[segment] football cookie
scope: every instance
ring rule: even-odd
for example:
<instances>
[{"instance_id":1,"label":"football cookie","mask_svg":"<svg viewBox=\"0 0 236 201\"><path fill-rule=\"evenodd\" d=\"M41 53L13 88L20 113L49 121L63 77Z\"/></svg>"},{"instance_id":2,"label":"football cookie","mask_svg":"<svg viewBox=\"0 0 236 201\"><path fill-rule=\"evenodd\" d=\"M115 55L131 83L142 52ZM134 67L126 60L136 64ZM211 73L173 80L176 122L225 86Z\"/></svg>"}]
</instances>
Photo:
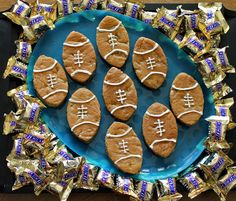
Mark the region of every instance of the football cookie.
<instances>
[{"instance_id":1,"label":"football cookie","mask_svg":"<svg viewBox=\"0 0 236 201\"><path fill-rule=\"evenodd\" d=\"M178 129L177 125L176 120L172 112L164 105L156 102L151 105L144 114L142 127L143 133L144 138L146 143L149 147L155 154L165 158L167 157L173 152L177 142L178 133Z\"/></svg>"},{"instance_id":2,"label":"football cookie","mask_svg":"<svg viewBox=\"0 0 236 201\"><path fill-rule=\"evenodd\" d=\"M67 95L68 91L68 83L66 75L64 70L62 66L54 59L50 57L44 56L46 55L41 55L37 60L34 66L33 75L33 81L34 87L37 93L43 102L48 106L52 107L56 107L63 103L63 102Z\"/></svg>"},{"instance_id":3,"label":"football cookie","mask_svg":"<svg viewBox=\"0 0 236 201\"><path fill-rule=\"evenodd\" d=\"M82 34L78 32L72 31L68 36L63 44L63 53L62 55L65 68L68 73L72 79L78 82L83 83L87 81L92 75L94 72L96 68L96 56L95 51L92 44L87 37Z\"/></svg>"},{"instance_id":4,"label":"football cookie","mask_svg":"<svg viewBox=\"0 0 236 201\"><path fill-rule=\"evenodd\" d=\"M87 143L89 143L96 135L99 127L101 116L100 106L98 101L95 95L89 90L85 88L80 88L74 92L69 100L67 108L67 119L72 132L81 140Z\"/></svg>"},{"instance_id":5,"label":"football cookie","mask_svg":"<svg viewBox=\"0 0 236 201\"><path fill-rule=\"evenodd\" d=\"M201 88L197 81L192 77L189 75L185 73L181 73L176 76L176 77L173 82L170 93L170 102L174 115L183 123L190 126L195 124L200 118L203 114L204 100L203 93Z\"/></svg>"},{"instance_id":6,"label":"football cookie","mask_svg":"<svg viewBox=\"0 0 236 201\"><path fill-rule=\"evenodd\" d=\"M120 70L114 67L112 67L108 72L106 76L105 77L103 85L103 96L105 103L106 106L109 112L116 118L123 121L127 121L133 114L135 111L137 107L137 93L134 85L133 82L128 75L124 73Z\"/></svg>"},{"instance_id":7,"label":"football cookie","mask_svg":"<svg viewBox=\"0 0 236 201\"><path fill-rule=\"evenodd\" d=\"M111 16L106 16L100 23L97 29L96 39L99 52L103 59L107 61L110 65L117 67L122 67L127 59L129 54L129 39L128 34L125 28L122 24L122 22L115 18Z\"/></svg>"},{"instance_id":8,"label":"football cookie","mask_svg":"<svg viewBox=\"0 0 236 201\"><path fill-rule=\"evenodd\" d=\"M135 72L139 80L146 86L152 89L156 89L160 87L163 83L165 79L167 74L168 68L166 57L161 47L154 41L148 38L142 37L141 37L136 41L134 49L132 61Z\"/></svg>"},{"instance_id":9,"label":"football cookie","mask_svg":"<svg viewBox=\"0 0 236 201\"><path fill-rule=\"evenodd\" d=\"M111 160L115 165L117 168L126 173L132 174L136 174L139 172L142 165L142 154L143 156L142 146L140 141L133 129L127 125L128 124L118 122L114 122L109 128L106 135L105 140L106 148L108 155Z\"/></svg>"}]
</instances>

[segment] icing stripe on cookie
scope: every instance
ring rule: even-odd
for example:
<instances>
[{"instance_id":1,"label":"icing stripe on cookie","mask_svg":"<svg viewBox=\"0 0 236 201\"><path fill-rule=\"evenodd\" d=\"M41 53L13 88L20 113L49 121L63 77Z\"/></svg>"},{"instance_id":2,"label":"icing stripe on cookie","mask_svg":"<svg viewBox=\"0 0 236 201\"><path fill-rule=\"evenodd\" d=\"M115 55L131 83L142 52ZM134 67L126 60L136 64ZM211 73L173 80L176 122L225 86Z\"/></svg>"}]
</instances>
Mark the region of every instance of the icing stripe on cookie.
<instances>
[{"instance_id":1,"label":"icing stripe on cookie","mask_svg":"<svg viewBox=\"0 0 236 201\"><path fill-rule=\"evenodd\" d=\"M152 117L161 117L170 112L170 110L166 110L166 111L160 114L153 114L147 111L146 114Z\"/></svg>"},{"instance_id":2,"label":"icing stripe on cookie","mask_svg":"<svg viewBox=\"0 0 236 201\"><path fill-rule=\"evenodd\" d=\"M154 140L150 146L151 149L153 149L153 147L156 143L165 142L172 142L176 143L176 139L172 138L174 139L170 139L165 138L158 140Z\"/></svg>"},{"instance_id":3,"label":"icing stripe on cookie","mask_svg":"<svg viewBox=\"0 0 236 201\"><path fill-rule=\"evenodd\" d=\"M112 114L117 110L125 107L133 107L135 110L137 107L138 106L131 104L125 104L127 105L122 105L115 108L111 111L111 115Z\"/></svg>"},{"instance_id":4,"label":"icing stripe on cookie","mask_svg":"<svg viewBox=\"0 0 236 201\"><path fill-rule=\"evenodd\" d=\"M74 71L71 73L72 78L75 74L79 73L82 73L90 75L92 74L90 71L78 69Z\"/></svg>"},{"instance_id":5,"label":"icing stripe on cookie","mask_svg":"<svg viewBox=\"0 0 236 201\"><path fill-rule=\"evenodd\" d=\"M73 98L69 99L69 102L76 103L87 103L94 99L95 98L94 94L90 99L81 101L72 99Z\"/></svg>"},{"instance_id":6,"label":"icing stripe on cookie","mask_svg":"<svg viewBox=\"0 0 236 201\"><path fill-rule=\"evenodd\" d=\"M190 111L186 111L181 113L177 116L178 119L182 117L183 115L191 113L197 113L201 115L204 114L202 112L195 110L188 110Z\"/></svg>"},{"instance_id":7,"label":"icing stripe on cookie","mask_svg":"<svg viewBox=\"0 0 236 201\"><path fill-rule=\"evenodd\" d=\"M143 156L139 155L129 154L131 155L125 156L120 158L114 162L116 164L122 160L124 160L130 158L140 158Z\"/></svg>"},{"instance_id":8,"label":"icing stripe on cookie","mask_svg":"<svg viewBox=\"0 0 236 201\"><path fill-rule=\"evenodd\" d=\"M51 70L56 66L57 62L55 59L54 62L50 67L44 69L40 69L38 70L34 69L33 72L37 73L44 72Z\"/></svg>"},{"instance_id":9,"label":"icing stripe on cookie","mask_svg":"<svg viewBox=\"0 0 236 201\"><path fill-rule=\"evenodd\" d=\"M166 74L162 72L151 72L145 76L141 81L142 83L149 77L154 74L158 74L164 76L162 77L166 77Z\"/></svg>"},{"instance_id":10,"label":"icing stripe on cookie","mask_svg":"<svg viewBox=\"0 0 236 201\"><path fill-rule=\"evenodd\" d=\"M111 29L102 29L98 27L97 28L98 31L103 32L112 32L119 28L120 24L121 26L121 21L119 21L119 24L113 28Z\"/></svg>"},{"instance_id":11,"label":"icing stripe on cookie","mask_svg":"<svg viewBox=\"0 0 236 201\"><path fill-rule=\"evenodd\" d=\"M75 128L81 125L86 124L91 124L97 126L99 126L99 122L95 122L85 121L74 125L71 129L72 133L73 132Z\"/></svg>"},{"instance_id":12,"label":"icing stripe on cookie","mask_svg":"<svg viewBox=\"0 0 236 201\"><path fill-rule=\"evenodd\" d=\"M104 59L106 59L111 55L116 52L121 52L125 54L127 57L128 53L126 50L118 49L114 49L110 52L108 53L104 56Z\"/></svg>"},{"instance_id":13,"label":"icing stripe on cookie","mask_svg":"<svg viewBox=\"0 0 236 201\"><path fill-rule=\"evenodd\" d=\"M155 45L152 49L142 52L136 51L134 51L135 54L144 55L152 52L158 48L159 46L156 42Z\"/></svg>"},{"instance_id":14,"label":"icing stripe on cookie","mask_svg":"<svg viewBox=\"0 0 236 201\"><path fill-rule=\"evenodd\" d=\"M122 134L118 134L116 135L108 133L106 136L109 137L117 138L122 137L128 134L132 129L130 126L127 131Z\"/></svg>"},{"instance_id":15,"label":"icing stripe on cookie","mask_svg":"<svg viewBox=\"0 0 236 201\"><path fill-rule=\"evenodd\" d=\"M72 42L70 43L64 42L63 45L71 47L80 47L88 43L89 41L89 39L85 40L87 41L81 42Z\"/></svg>"},{"instance_id":16,"label":"icing stripe on cookie","mask_svg":"<svg viewBox=\"0 0 236 201\"><path fill-rule=\"evenodd\" d=\"M68 93L68 90L60 89L53 91L46 95L41 98L45 99L49 98L48 97L57 93L63 92L64 93Z\"/></svg>"},{"instance_id":17,"label":"icing stripe on cookie","mask_svg":"<svg viewBox=\"0 0 236 201\"><path fill-rule=\"evenodd\" d=\"M127 75L122 81L116 83L112 83L104 80L104 83L108 85L115 86L120 85L127 81L129 78Z\"/></svg>"},{"instance_id":18,"label":"icing stripe on cookie","mask_svg":"<svg viewBox=\"0 0 236 201\"><path fill-rule=\"evenodd\" d=\"M184 91L191 90L197 87L198 85L198 83L195 83L192 87L184 88L177 87L174 85L172 85L172 89L173 88L177 90Z\"/></svg>"}]
</instances>

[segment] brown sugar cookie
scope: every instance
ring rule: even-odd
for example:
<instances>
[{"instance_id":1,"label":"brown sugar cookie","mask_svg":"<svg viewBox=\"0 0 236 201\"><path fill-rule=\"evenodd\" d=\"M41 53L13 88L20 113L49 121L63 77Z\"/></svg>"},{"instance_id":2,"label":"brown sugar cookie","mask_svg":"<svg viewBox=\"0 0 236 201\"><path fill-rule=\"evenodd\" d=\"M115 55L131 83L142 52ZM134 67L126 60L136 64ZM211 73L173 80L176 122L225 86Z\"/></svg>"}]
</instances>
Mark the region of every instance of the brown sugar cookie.
<instances>
[{"instance_id":1,"label":"brown sugar cookie","mask_svg":"<svg viewBox=\"0 0 236 201\"><path fill-rule=\"evenodd\" d=\"M130 49L128 33L127 32L121 21L120 21L114 17L110 16L106 16L100 23L97 28L97 30L96 39L99 52L103 59L107 61L110 65L117 67L122 67L127 59L129 54L129 49Z\"/></svg>"},{"instance_id":2,"label":"brown sugar cookie","mask_svg":"<svg viewBox=\"0 0 236 201\"><path fill-rule=\"evenodd\" d=\"M170 102L174 115L183 123L190 126L195 124L199 120L203 113L204 103L204 99L202 90L200 86L196 80L192 77L189 75L185 73L179 73L175 78L172 85L170 93Z\"/></svg>"},{"instance_id":3,"label":"brown sugar cookie","mask_svg":"<svg viewBox=\"0 0 236 201\"><path fill-rule=\"evenodd\" d=\"M176 120L172 112L164 105L156 102L151 105L144 114L142 127L143 133L144 138L146 143L149 147L155 154L165 158L169 156L174 150L177 142L178 133L178 129L177 125Z\"/></svg>"},{"instance_id":4,"label":"brown sugar cookie","mask_svg":"<svg viewBox=\"0 0 236 201\"><path fill-rule=\"evenodd\" d=\"M156 89L160 87L163 83L166 78L168 67L166 57L161 47L154 41L148 38L142 37L141 37L136 41L134 49L132 61L135 72L139 80L146 86L152 89Z\"/></svg>"},{"instance_id":5,"label":"brown sugar cookie","mask_svg":"<svg viewBox=\"0 0 236 201\"><path fill-rule=\"evenodd\" d=\"M33 81L34 87L37 93L43 102L48 106L52 107L56 107L62 104L68 93L68 83L66 75L64 70L62 66L54 59L50 57L44 56L46 55L41 55L37 60L34 66L33 75Z\"/></svg>"},{"instance_id":6,"label":"brown sugar cookie","mask_svg":"<svg viewBox=\"0 0 236 201\"><path fill-rule=\"evenodd\" d=\"M137 93L134 85L133 82L129 76L118 69L114 67L112 67L108 72L105 77L103 85L103 96L105 103L106 106L109 112L116 118L123 121L127 121L133 114L135 111L137 107Z\"/></svg>"},{"instance_id":7,"label":"brown sugar cookie","mask_svg":"<svg viewBox=\"0 0 236 201\"><path fill-rule=\"evenodd\" d=\"M92 75L94 72L96 68L96 56L94 48L92 44L87 37L82 34L78 32L72 31L67 37L64 43L63 44L63 52L62 56L65 68L68 73L72 79L78 82L83 83L87 81Z\"/></svg>"},{"instance_id":8,"label":"brown sugar cookie","mask_svg":"<svg viewBox=\"0 0 236 201\"><path fill-rule=\"evenodd\" d=\"M85 88L80 88L74 92L69 100L67 108L67 119L72 132L74 133L76 137L85 142L88 143L96 136L100 123L101 115L100 106L98 101L95 95L89 90Z\"/></svg>"},{"instance_id":9,"label":"brown sugar cookie","mask_svg":"<svg viewBox=\"0 0 236 201\"><path fill-rule=\"evenodd\" d=\"M133 129L127 125L128 124L118 122L114 122L109 128L107 132L105 140L106 148L108 155L111 160L115 165L118 168L122 171L126 173L132 174L136 174L139 172L142 165L142 158L143 152L141 143L139 139Z\"/></svg>"}]
</instances>

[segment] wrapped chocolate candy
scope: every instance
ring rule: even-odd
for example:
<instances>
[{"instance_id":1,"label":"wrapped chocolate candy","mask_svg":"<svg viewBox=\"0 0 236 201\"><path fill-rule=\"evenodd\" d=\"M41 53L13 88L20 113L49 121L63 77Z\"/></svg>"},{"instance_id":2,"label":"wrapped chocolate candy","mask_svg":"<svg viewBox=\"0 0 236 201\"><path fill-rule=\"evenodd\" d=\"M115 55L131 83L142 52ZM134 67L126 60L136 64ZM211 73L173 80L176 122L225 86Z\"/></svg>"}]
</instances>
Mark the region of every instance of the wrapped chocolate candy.
<instances>
[{"instance_id":1,"label":"wrapped chocolate candy","mask_svg":"<svg viewBox=\"0 0 236 201\"><path fill-rule=\"evenodd\" d=\"M22 141L23 143L23 138L22 137L14 139L14 142L13 147L10 154L9 154L8 158L17 159L29 159L29 157L26 152L25 147L24 148Z\"/></svg>"},{"instance_id":2,"label":"wrapped chocolate candy","mask_svg":"<svg viewBox=\"0 0 236 201\"><path fill-rule=\"evenodd\" d=\"M69 154L69 152L64 145L61 144L61 142L59 142L54 146L53 150L50 151L50 153L48 153L45 157L48 162L52 164L57 164L61 161L68 160L73 160L74 158L70 152Z\"/></svg>"},{"instance_id":3,"label":"wrapped chocolate candy","mask_svg":"<svg viewBox=\"0 0 236 201\"><path fill-rule=\"evenodd\" d=\"M197 13L192 13L184 16L185 20L185 27L186 25L185 29L188 30L197 30L198 28L199 18L199 14Z\"/></svg>"},{"instance_id":4,"label":"wrapped chocolate candy","mask_svg":"<svg viewBox=\"0 0 236 201\"><path fill-rule=\"evenodd\" d=\"M140 3L131 2L127 2L126 5L125 12L124 14L133 18L138 18L138 16L144 6Z\"/></svg>"},{"instance_id":5,"label":"wrapped chocolate candy","mask_svg":"<svg viewBox=\"0 0 236 201\"><path fill-rule=\"evenodd\" d=\"M78 174L79 170L83 164L84 162L84 158L82 157L77 157L72 160L64 160L59 162L57 170L57 182L61 182L62 181L67 182L72 179L72 180L78 177Z\"/></svg>"},{"instance_id":6,"label":"wrapped chocolate candy","mask_svg":"<svg viewBox=\"0 0 236 201\"><path fill-rule=\"evenodd\" d=\"M85 10L96 10L98 6L98 0L80 0L82 1L78 3L73 5L73 10L76 10L74 11L79 12Z\"/></svg>"},{"instance_id":7,"label":"wrapped chocolate candy","mask_svg":"<svg viewBox=\"0 0 236 201\"><path fill-rule=\"evenodd\" d=\"M213 183L212 187L214 191L218 194L221 200L221 201L225 201L230 190L235 186L236 186L236 167L230 167L228 168L227 169L227 174L221 177L217 182L218 183Z\"/></svg>"},{"instance_id":8,"label":"wrapped chocolate candy","mask_svg":"<svg viewBox=\"0 0 236 201\"><path fill-rule=\"evenodd\" d=\"M17 47L16 53L16 57L22 61L26 63L28 63L28 61L31 55L32 51L31 44L29 42L21 41L23 40L18 40L15 42Z\"/></svg>"},{"instance_id":9,"label":"wrapped chocolate candy","mask_svg":"<svg viewBox=\"0 0 236 201\"><path fill-rule=\"evenodd\" d=\"M25 96L24 98L26 102L25 108L24 109L20 109L16 112L21 116L21 119L29 123L34 123L38 120L40 113L43 108L47 108L45 106L38 98L34 98L30 96Z\"/></svg>"},{"instance_id":10,"label":"wrapped chocolate candy","mask_svg":"<svg viewBox=\"0 0 236 201\"><path fill-rule=\"evenodd\" d=\"M189 192L188 195L188 197L192 199L196 197L202 193L210 189L210 186L205 182L203 180L197 172L191 172L182 176L179 180L183 186L187 188Z\"/></svg>"},{"instance_id":11,"label":"wrapped chocolate candy","mask_svg":"<svg viewBox=\"0 0 236 201\"><path fill-rule=\"evenodd\" d=\"M226 83L221 82L211 87L212 93L213 91L213 96L214 100L218 100L221 99L226 96L233 91Z\"/></svg>"},{"instance_id":12,"label":"wrapped chocolate candy","mask_svg":"<svg viewBox=\"0 0 236 201\"><path fill-rule=\"evenodd\" d=\"M109 188L113 189L115 184L114 178L115 180L115 174L114 174L107 170L100 169L96 178L97 182L102 185Z\"/></svg>"},{"instance_id":13,"label":"wrapped chocolate candy","mask_svg":"<svg viewBox=\"0 0 236 201\"><path fill-rule=\"evenodd\" d=\"M206 41L203 41L199 39L194 31L190 30L191 31L187 31L182 41L179 45L179 47L183 49L185 51L192 57L195 59L196 59L204 54L209 51L210 47L210 43L209 45Z\"/></svg>"},{"instance_id":14,"label":"wrapped chocolate candy","mask_svg":"<svg viewBox=\"0 0 236 201\"><path fill-rule=\"evenodd\" d=\"M59 17L63 17L72 13L73 13L73 2L70 0L57 0L58 7L58 11Z\"/></svg>"},{"instance_id":15,"label":"wrapped chocolate candy","mask_svg":"<svg viewBox=\"0 0 236 201\"><path fill-rule=\"evenodd\" d=\"M200 30L204 33L207 38L210 39L213 35L225 33L229 30L229 26L226 21L220 10L221 10L222 6L222 3L201 3L199 4L199 8L201 11L201 20L200 20L198 25Z\"/></svg>"},{"instance_id":16,"label":"wrapped chocolate candy","mask_svg":"<svg viewBox=\"0 0 236 201\"><path fill-rule=\"evenodd\" d=\"M201 162L200 163L200 168L204 173L205 179L209 180L213 180L216 181L219 177L223 171L224 169L228 167L234 163L223 151L219 150L218 152L215 152L210 155L207 157L206 157L205 161Z\"/></svg>"},{"instance_id":17,"label":"wrapped chocolate candy","mask_svg":"<svg viewBox=\"0 0 236 201\"><path fill-rule=\"evenodd\" d=\"M37 41L37 37L36 35L30 26L26 25L22 25L23 32L21 33L19 38L29 42L32 44L36 43Z\"/></svg>"},{"instance_id":18,"label":"wrapped chocolate candy","mask_svg":"<svg viewBox=\"0 0 236 201\"><path fill-rule=\"evenodd\" d=\"M175 38L172 40L179 46L180 45L184 37L184 36L180 34L176 34Z\"/></svg>"},{"instance_id":19,"label":"wrapped chocolate candy","mask_svg":"<svg viewBox=\"0 0 236 201\"><path fill-rule=\"evenodd\" d=\"M178 32L183 19L183 16L179 16L177 15L177 11L169 11L165 8L163 7L157 11L157 14L154 19L153 26L153 27L158 29L161 31L173 40Z\"/></svg>"},{"instance_id":20,"label":"wrapped chocolate candy","mask_svg":"<svg viewBox=\"0 0 236 201\"><path fill-rule=\"evenodd\" d=\"M234 121L233 123L232 115L230 109L234 104L234 98L229 98L225 99L218 100L214 103L216 103L215 109L216 107L216 115L222 116L223 117L227 117L229 118L229 122L227 126L228 130L230 130L236 127L236 123Z\"/></svg>"},{"instance_id":21,"label":"wrapped chocolate candy","mask_svg":"<svg viewBox=\"0 0 236 201\"><path fill-rule=\"evenodd\" d=\"M223 80L226 76L222 69L217 66L212 57L209 57L204 59L200 61L199 60L198 67L199 71L203 77L203 80L205 84L208 88L215 85L216 84L222 82Z\"/></svg>"},{"instance_id":22,"label":"wrapped chocolate candy","mask_svg":"<svg viewBox=\"0 0 236 201\"><path fill-rule=\"evenodd\" d=\"M176 201L181 199L182 197L182 195L181 194L177 192L176 185L176 179L174 178L168 178L166 179L158 180L156 184L157 186L157 196L159 201Z\"/></svg>"},{"instance_id":23,"label":"wrapped chocolate candy","mask_svg":"<svg viewBox=\"0 0 236 201\"><path fill-rule=\"evenodd\" d=\"M54 22L56 21L57 17L57 4L56 2L52 4L48 4L40 3L39 2L38 0L33 3L32 4L32 8L31 15L34 15L32 16L39 14L43 11L45 12L43 12L45 16L46 17Z\"/></svg>"},{"instance_id":24,"label":"wrapped chocolate candy","mask_svg":"<svg viewBox=\"0 0 236 201\"><path fill-rule=\"evenodd\" d=\"M108 0L106 6L106 8L104 9L108 10L122 14L124 14L125 10L125 3L116 1L117 0Z\"/></svg>"},{"instance_id":25,"label":"wrapped chocolate candy","mask_svg":"<svg viewBox=\"0 0 236 201\"><path fill-rule=\"evenodd\" d=\"M24 176L25 175L15 174L15 181L12 187L12 191L17 190L21 188L30 184L32 182L29 180L30 179Z\"/></svg>"},{"instance_id":26,"label":"wrapped chocolate candy","mask_svg":"<svg viewBox=\"0 0 236 201\"><path fill-rule=\"evenodd\" d=\"M4 79L9 76L18 78L24 81L26 80L27 72L27 65L26 65L23 63L17 60L15 56L13 56L9 58L5 71L3 75L3 77Z\"/></svg>"},{"instance_id":27,"label":"wrapped chocolate candy","mask_svg":"<svg viewBox=\"0 0 236 201\"><path fill-rule=\"evenodd\" d=\"M149 182L145 181L135 181L134 183L135 192L138 198L136 199L131 197L130 201L131 200L148 201L150 201L152 199L154 190L154 183Z\"/></svg>"},{"instance_id":28,"label":"wrapped chocolate candy","mask_svg":"<svg viewBox=\"0 0 236 201\"><path fill-rule=\"evenodd\" d=\"M17 0L17 1L12 8L10 12L4 12L3 15L5 15L7 17L13 22L19 25L21 25L24 20L24 18L25 18L29 15L30 11L31 10L29 5L25 2L20 0Z\"/></svg>"},{"instance_id":29,"label":"wrapped chocolate candy","mask_svg":"<svg viewBox=\"0 0 236 201\"><path fill-rule=\"evenodd\" d=\"M218 66L226 73L235 73L235 68L231 65L230 64L226 53L226 49L229 47L227 46L228 47L218 48L213 49L209 52L216 58L216 62L217 66Z\"/></svg>"},{"instance_id":30,"label":"wrapped chocolate candy","mask_svg":"<svg viewBox=\"0 0 236 201\"><path fill-rule=\"evenodd\" d=\"M121 177L123 176L117 175L116 181L115 188L114 190L119 193L130 196L131 197L133 198L131 199L138 199L138 197L136 193L134 192L134 188L133 179L131 178Z\"/></svg>"},{"instance_id":31,"label":"wrapped chocolate candy","mask_svg":"<svg viewBox=\"0 0 236 201\"><path fill-rule=\"evenodd\" d=\"M53 20L48 19L46 14L43 13L47 12L43 10L39 13L41 14L32 15L29 17L28 24L27 24L33 31L33 32L37 38L39 38L49 29L53 29L55 27L52 21Z\"/></svg>"},{"instance_id":32,"label":"wrapped chocolate candy","mask_svg":"<svg viewBox=\"0 0 236 201\"><path fill-rule=\"evenodd\" d=\"M209 151L216 151L222 149L229 149L230 147L229 143L226 140L226 134L227 126L229 122L229 117L227 116L212 116L206 119L209 123L210 121L209 130L209 136L206 141L206 146Z\"/></svg>"},{"instance_id":33,"label":"wrapped chocolate candy","mask_svg":"<svg viewBox=\"0 0 236 201\"><path fill-rule=\"evenodd\" d=\"M77 188L81 188L96 191L99 189L99 186L97 181L96 178L99 168L98 167L86 162L82 165L82 166L78 175L77 181L75 182L74 187Z\"/></svg>"},{"instance_id":34,"label":"wrapped chocolate candy","mask_svg":"<svg viewBox=\"0 0 236 201\"><path fill-rule=\"evenodd\" d=\"M154 19L157 13L156 12L146 11L142 10L140 13L139 17L140 19L141 20L146 23L149 24L153 24Z\"/></svg>"},{"instance_id":35,"label":"wrapped chocolate candy","mask_svg":"<svg viewBox=\"0 0 236 201\"><path fill-rule=\"evenodd\" d=\"M26 103L24 97L26 96L30 96L28 91L27 89L27 85L25 84L23 85L18 87L7 92L7 96L11 98L16 105L18 109L23 108L25 108L26 107Z\"/></svg>"},{"instance_id":36,"label":"wrapped chocolate candy","mask_svg":"<svg viewBox=\"0 0 236 201\"><path fill-rule=\"evenodd\" d=\"M54 194L58 194L61 201L67 201L68 198L73 188L73 180L68 181L70 182L57 182L53 181L49 183L47 187L47 191L49 191L49 192Z\"/></svg>"},{"instance_id":37,"label":"wrapped chocolate candy","mask_svg":"<svg viewBox=\"0 0 236 201\"><path fill-rule=\"evenodd\" d=\"M12 111L8 114L5 114L5 118L3 126L3 134L6 135L11 134L9 133L23 132L28 125L27 122L21 120L20 115L17 114Z\"/></svg>"}]
</instances>

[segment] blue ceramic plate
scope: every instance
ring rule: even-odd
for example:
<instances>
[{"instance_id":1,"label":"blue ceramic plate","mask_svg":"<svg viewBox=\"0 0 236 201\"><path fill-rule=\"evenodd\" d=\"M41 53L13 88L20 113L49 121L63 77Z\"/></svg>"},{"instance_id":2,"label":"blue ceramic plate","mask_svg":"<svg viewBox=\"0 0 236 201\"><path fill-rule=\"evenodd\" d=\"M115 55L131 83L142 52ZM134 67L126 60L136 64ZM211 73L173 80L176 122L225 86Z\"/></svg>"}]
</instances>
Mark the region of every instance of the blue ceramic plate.
<instances>
[{"instance_id":1,"label":"blue ceramic plate","mask_svg":"<svg viewBox=\"0 0 236 201\"><path fill-rule=\"evenodd\" d=\"M187 55L181 50L167 37L149 25L132 18L118 14L106 11L84 11L84 12L73 14L57 22L54 30L49 30L38 42L34 50L29 63L27 83L31 94L36 95L33 85L32 77L34 64L38 57L43 54L55 58L59 63L63 64L62 57L63 42L71 31L79 31L88 37L94 46L97 56L97 68L96 73L92 80L86 85L97 97L101 105L102 117L100 129L95 139L88 145L81 142L71 133L67 123L66 113L67 101L74 91L83 86L73 81L67 75L69 82L69 94L67 99L61 107L57 108L47 108L42 113L42 117L49 127L58 137L67 146L76 153L87 158L92 163L100 167L122 175L122 174L111 162L106 154L104 140L107 129L115 119L106 110L102 95L102 91L103 79L110 67L100 56L96 44L96 28L101 20L106 16L110 15L115 17L122 21L128 32L130 40L131 52L128 60L122 70L130 76L134 82L138 95L138 108L133 117L127 122L135 131L142 142L144 159L141 171L138 175L128 175L131 177L150 181L175 175L189 166L200 156L204 149L203 142L207 135L208 131L208 126L204 118L214 113L214 107L211 93L204 85L196 67ZM204 114L200 121L195 125L190 128L178 123L179 131L178 142L174 152L169 157L165 159L155 156L146 146L143 139L141 126L142 118L146 110L153 102L157 101L164 104L169 107L169 93L172 82L176 75L181 72L185 72L193 76L200 84L203 90L205 99ZM137 39L142 36L150 38L160 44L167 56L169 69L166 81L160 89L156 90L149 90L140 83L136 76L132 66L132 50Z\"/></svg>"}]
</instances>

